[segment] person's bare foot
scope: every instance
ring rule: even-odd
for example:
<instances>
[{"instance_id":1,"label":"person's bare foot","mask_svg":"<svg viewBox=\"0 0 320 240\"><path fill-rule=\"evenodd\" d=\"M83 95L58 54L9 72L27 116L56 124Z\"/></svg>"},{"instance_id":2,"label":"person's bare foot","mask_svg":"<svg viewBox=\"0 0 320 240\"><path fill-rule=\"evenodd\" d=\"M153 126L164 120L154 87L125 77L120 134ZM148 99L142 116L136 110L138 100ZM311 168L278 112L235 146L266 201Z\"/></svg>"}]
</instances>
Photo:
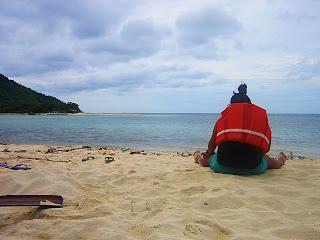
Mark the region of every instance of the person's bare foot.
<instances>
[{"instance_id":1,"label":"person's bare foot","mask_svg":"<svg viewBox=\"0 0 320 240\"><path fill-rule=\"evenodd\" d=\"M287 158L285 154L282 152L280 152L277 158L277 160L282 161L282 165L284 165Z\"/></svg>"},{"instance_id":2,"label":"person's bare foot","mask_svg":"<svg viewBox=\"0 0 320 240\"><path fill-rule=\"evenodd\" d=\"M194 154L195 163L199 164L199 160L202 156L201 157L201 152L200 151L196 151Z\"/></svg>"},{"instance_id":3,"label":"person's bare foot","mask_svg":"<svg viewBox=\"0 0 320 240\"><path fill-rule=\"evenodd\" d=\"M210 157L204 157L201 153L201 158L199 158L199 165L203 167L208 167L209 165Z\"/></svg>"}]
</instances>

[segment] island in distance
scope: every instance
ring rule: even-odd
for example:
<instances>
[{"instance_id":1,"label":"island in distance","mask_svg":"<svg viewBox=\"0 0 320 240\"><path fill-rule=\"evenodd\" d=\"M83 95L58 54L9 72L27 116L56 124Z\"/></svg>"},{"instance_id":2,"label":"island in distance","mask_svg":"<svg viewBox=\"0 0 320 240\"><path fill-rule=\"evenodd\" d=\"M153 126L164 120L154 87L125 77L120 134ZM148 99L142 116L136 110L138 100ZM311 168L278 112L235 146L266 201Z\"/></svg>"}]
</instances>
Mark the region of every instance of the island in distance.
<instances>
[{"instance_id":1,"label":"island in distance","mask_svg":"<svg viewBox=\"0 0 320 240\"><path fill-rule=\"evenodd\" d=\"M82 112L79 108L78 104L70 102L66 103L54 97L45 95L37 92L31 89L19 84L14 81L9 79L5 75L0 74L0 113L25 113L29 114L52 113L57 114L76 113L80 113Z\"/></svg>"}]
</instances>

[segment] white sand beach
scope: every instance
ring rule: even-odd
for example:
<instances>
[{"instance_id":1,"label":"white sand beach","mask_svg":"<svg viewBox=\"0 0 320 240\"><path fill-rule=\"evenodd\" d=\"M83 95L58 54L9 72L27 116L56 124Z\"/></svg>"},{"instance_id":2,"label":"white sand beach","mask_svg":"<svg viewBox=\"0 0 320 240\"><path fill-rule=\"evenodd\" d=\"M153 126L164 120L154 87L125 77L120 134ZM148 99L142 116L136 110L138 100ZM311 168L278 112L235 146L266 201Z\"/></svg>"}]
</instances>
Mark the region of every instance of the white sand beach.
<instances>
[{"instance_id":1,"label":"white sand beach","mask_svg":"<svg viewBox=\"0 0 320 240\"><path fill-rule=\"evenodd\" d=\"M283 168L276 170L270 170L264 175L246 177L213 173L209 168L203 168L194 163L192 154L148 151L132 154L130 149L68 146L26 145L0 145L0 161L13 165L20 163L27 164L32 170L13 170L0 167L0 194L54 194L63 196L64 204L62 208L42 209L35 207L0 207L0 239L31 239L191 239L320 239L320 159L296 159L288 160ZM113 156L115 161L105 163L105 156Z\"/></svg>"}]
</instances>

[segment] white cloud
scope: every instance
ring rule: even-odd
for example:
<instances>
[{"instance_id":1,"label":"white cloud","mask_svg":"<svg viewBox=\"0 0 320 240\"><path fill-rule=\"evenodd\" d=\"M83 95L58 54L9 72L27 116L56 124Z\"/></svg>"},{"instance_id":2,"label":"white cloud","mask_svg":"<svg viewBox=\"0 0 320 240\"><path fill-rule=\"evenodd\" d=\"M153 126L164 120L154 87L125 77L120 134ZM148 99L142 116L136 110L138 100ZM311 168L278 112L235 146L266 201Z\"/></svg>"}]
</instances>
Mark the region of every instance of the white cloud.
<instances>
[{"instance_id":1,"label":"white cloud","mask_svg":"<svg viewBox=\"0 0 320 240\"><path fill-rule=\"evenodd\" d=\"M234 1L189 0L185 1L169 0L159 2L143 0L132 1L124 0L115 2L102 0L65 2L59 1L14 1L2 0L0 12L0 72L36 90L62 97L76 96L86 110L94 109L95 104L88 105L84 99L93 95L100 99L106 98L105 93L113 93L119 103L119 111L123 109L128 98L118 95L123 92L136 94L129 106L150 100L152 92L168 98L180 104L177 108L182 108L183 102L174 100L174 91L185 91L177 95L184 98L188 95L194 97L194 101L204 97L210 98L210 91L221 100L224 93L228 103L229 95L241 82L247 82L250 92L258 102L266 103L262 97L278 96L289 103L285 106L292 104L282 89L289 89L294 94L300 94L299 89L315 94L319 91L319 73L320 36L319 23L320 2L316 1L291 1L287 0L259 1L248 0ZM320 100L316 95L305 99L302 110L315 99ZM105 105L104 112L110 110L112 105ZM193 105L189 103L190 111L196 111ZM204 109L212 110L208 104ZM315 86L313 90L305 85ZM112 109L117 107L116 101ZM169 91L173 94L165 95Z\"/></svg>"}]
</instances>

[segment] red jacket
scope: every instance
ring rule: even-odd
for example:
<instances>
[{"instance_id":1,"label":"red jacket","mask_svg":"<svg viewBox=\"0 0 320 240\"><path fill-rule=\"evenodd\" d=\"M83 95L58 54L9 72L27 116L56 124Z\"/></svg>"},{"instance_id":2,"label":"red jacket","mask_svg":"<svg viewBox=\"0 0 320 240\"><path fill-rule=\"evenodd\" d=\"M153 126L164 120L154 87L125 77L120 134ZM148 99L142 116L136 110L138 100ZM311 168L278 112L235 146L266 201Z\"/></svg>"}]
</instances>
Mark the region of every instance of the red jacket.
<instances>
[{"instance_id":1,"label":"red jacket","mask_svg":"<svg viewBox=\"0 0 320 240\"><path fill-rule=\"evenodd\" d=\"M271 130L269 126L266 110L260 107L253 104L243 103L233 103L228 106L221 114L222 115L217 122L215 127L216 133L215 143L218 147L221 142L227 141L233 141L245 143L250 144L257 147L262 150L264 154L270 150L271 140Z\"/></svg>"}]
</instances>

